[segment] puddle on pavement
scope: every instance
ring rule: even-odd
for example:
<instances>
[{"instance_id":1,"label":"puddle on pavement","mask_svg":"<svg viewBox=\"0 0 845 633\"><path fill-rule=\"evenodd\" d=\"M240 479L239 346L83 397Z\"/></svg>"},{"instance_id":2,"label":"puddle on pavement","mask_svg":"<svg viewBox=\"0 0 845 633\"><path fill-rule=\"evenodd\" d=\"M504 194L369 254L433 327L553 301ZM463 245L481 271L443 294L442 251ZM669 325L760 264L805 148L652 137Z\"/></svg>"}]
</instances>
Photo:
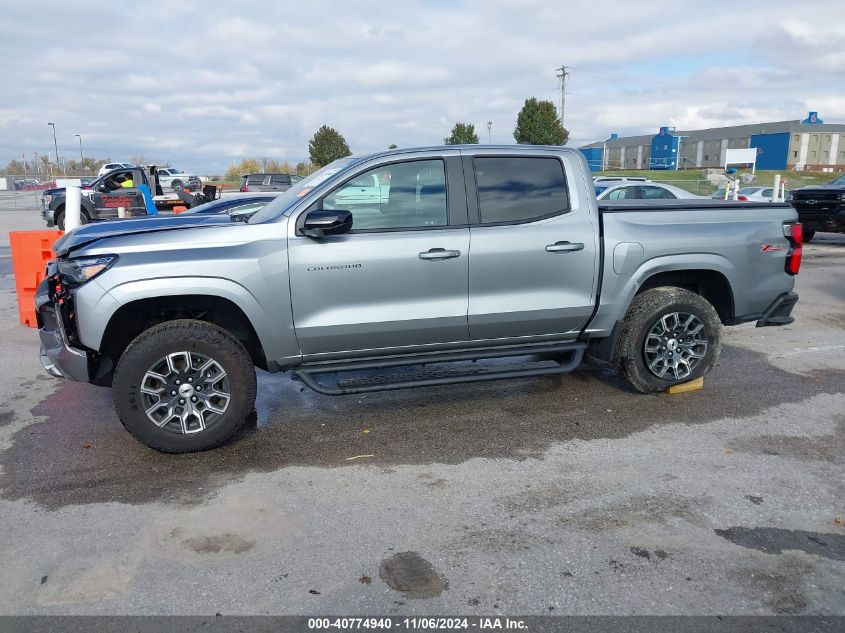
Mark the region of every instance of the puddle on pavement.
<instances>
[{"instance_id":1,"label":"puddle on pavement","mask_svg":"<svg viewBox=\"0 0 845 633\"><path fill-rule=\"evenodd\" d=\"M719 529L713 530L717 535L737 545L747 548L755 549L770 554L781 554L787 550L797 550L839 561L845 560L845 534L830 534L766 527L750 528L734 526L727 529Z\"/></svg>"},{"instance_id":2,"label":"puddle on pavement","mask_svg":"<svg viewBox=\"0 0 845 633\"><path fill-rule=\"evenodd\" d=\"M457 464L476 457L522 459L541 456L553 442L624 437L654 425L674 423L700 424L726 417L746 417L782 403L801 401L820 393L841 393L845 384L845 371L825 369L798 376L773 367L762 354L726 345L719 365L705 380L705 390L680 396L633 394L612 370L584 371L557 377L512 380L336 397L318 395L285 376L260 373L257 412L239 434L225 446L201 454L162 455L144 447L125 432L115 414L109 389L56 380L57 390L31 411L46 420L27 426L13 436L13 446L0 454L0 495L8 500L30 499L49 509L97 502L201 504L219 489L249 472L269 472L292 466L339 467L364 464L382 466L437 463Z\"/></svg>"},{"instance_id":3,"label":"puddle on pavement","mask_svg":"<svg viewBox=\"0 0 845 633\"><path fill-rule=\"evenodd\" d=\"M400 552L382 561L379 568L379 576L385 583L393 589L402 592L405 597L413 599L423 599L436 597L441 594L444 589L448 588L448 584L434 568L431 563L415 552Z\"/></svg>"}]
</instances>

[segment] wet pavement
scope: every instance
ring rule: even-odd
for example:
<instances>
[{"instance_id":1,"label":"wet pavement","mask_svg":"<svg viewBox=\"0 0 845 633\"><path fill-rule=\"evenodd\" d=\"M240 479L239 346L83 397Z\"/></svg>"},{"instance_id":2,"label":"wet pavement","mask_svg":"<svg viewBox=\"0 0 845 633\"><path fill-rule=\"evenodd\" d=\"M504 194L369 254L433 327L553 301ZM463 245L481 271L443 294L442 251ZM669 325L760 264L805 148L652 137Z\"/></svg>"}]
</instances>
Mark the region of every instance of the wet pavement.
<instances>
[{"instance_id":1,"label":"wet pavement","mask_svg":"<svg viewBox=\"0 0 845 633\"><path fill-rule=\"evenodd\" d=\"M805 251L796 324L782 328L729 328L721 361L706 379L704 391L677 396L633 394L607 366L593 365L570 375L338 397L316 395L285 375L260 374L257 409L242 432L223 448L195 455L169 456L150 451L129 437L115 416L110 390L48 378L38 366L36 333L17 325L14 296L0 286L0 356L5 364L0 411L0 547L0 610L4 613L667 613L845 613L845 354L845 237L821 234Z\"/></svg>"}]
</instances>

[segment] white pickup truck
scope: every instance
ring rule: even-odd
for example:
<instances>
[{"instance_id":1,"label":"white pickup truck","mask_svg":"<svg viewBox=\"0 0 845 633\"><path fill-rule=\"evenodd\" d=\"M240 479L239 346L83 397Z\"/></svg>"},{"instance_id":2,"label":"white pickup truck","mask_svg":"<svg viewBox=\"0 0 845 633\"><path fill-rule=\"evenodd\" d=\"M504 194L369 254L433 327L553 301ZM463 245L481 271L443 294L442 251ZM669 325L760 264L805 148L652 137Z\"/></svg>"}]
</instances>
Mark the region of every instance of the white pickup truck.
<instances>
[{"instance_id":1,"label":"white pickup truck","mask_svg":"<svg viewBox=\"0 0 845 633\"><path fill-rule=\"evenodd\" d=\"M170 168L159 168L157 170L161 187L166 190L171 189L174 191L184 190L195 191L199 190L202 184L200 179L197 175L189 174L178 169L172 167Z\"/></svg>"}]
</instances>

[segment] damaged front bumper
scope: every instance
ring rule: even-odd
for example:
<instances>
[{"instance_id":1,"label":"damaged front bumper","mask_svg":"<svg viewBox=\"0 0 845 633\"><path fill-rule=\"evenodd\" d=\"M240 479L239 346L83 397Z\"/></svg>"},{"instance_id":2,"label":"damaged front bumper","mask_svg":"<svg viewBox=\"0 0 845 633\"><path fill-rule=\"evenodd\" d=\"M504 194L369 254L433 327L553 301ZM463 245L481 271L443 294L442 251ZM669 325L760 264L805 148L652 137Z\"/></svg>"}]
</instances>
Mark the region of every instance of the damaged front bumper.
<instances>
[{"instance_id":1,"label":"damaged front bumper","mask_svg":"<svg viewBox=\"0 0 845 633\"><path fill-rule=\"evenodd\" d=\"M38 286L35 298L36 310L41 344L40 359L45 370L52 376L68 378L72 380L86 382L90 382L90 364L88 354L83 350L72 347L69 342L60 306L50 300L49 277Z\"/></svg>"}]
</instances>

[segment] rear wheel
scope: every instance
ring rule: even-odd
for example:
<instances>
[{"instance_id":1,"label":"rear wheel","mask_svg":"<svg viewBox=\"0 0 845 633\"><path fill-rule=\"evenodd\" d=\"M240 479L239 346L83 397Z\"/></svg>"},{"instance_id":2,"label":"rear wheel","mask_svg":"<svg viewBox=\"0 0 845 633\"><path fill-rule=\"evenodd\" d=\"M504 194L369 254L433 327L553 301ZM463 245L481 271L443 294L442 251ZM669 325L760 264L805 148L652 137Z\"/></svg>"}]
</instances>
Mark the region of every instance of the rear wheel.
<instances>
[{"instance_id":1,"label":"rear wheel","mask_svg":"<svg viewBox=\"0 0 845 633\"><path fill-rule=\"evenodd\" d=\"M207 322L186 319L163 323L146 330L130 343L118 362L113 381L113 398L120 418L125 428L137 439L149 447L166 453L184 453L206 450L223 444L243 425L254 404L256 391L256 378L252 361L241 343L225 330Z\"/></svg>"},{"instance_id":2,"label":"rear wheel","mask_svg":"<svg viewBox=\"0 0 845 633\"><path fill-rule=\"evenodd\" d=\"M722 347L721 325L718 315L712 305L698 294L681 288L662 287L648 290L635 297L626 315L614 355L614 363L618 370L634 389L642 393L662 391L672 385L690 381L707 373L718 360Z\"/></svg>"},{"instance_id":3,"label":"rear wheel","mask_svg":"<svg viewBox=\"0 0 845 633\"><path fill-rule=\"evenodd\" d=\"M182 191L184 188L184 186L181 180L176 180L171 183L171 188L176 192Z\"/></svg>"}]
</instances>

